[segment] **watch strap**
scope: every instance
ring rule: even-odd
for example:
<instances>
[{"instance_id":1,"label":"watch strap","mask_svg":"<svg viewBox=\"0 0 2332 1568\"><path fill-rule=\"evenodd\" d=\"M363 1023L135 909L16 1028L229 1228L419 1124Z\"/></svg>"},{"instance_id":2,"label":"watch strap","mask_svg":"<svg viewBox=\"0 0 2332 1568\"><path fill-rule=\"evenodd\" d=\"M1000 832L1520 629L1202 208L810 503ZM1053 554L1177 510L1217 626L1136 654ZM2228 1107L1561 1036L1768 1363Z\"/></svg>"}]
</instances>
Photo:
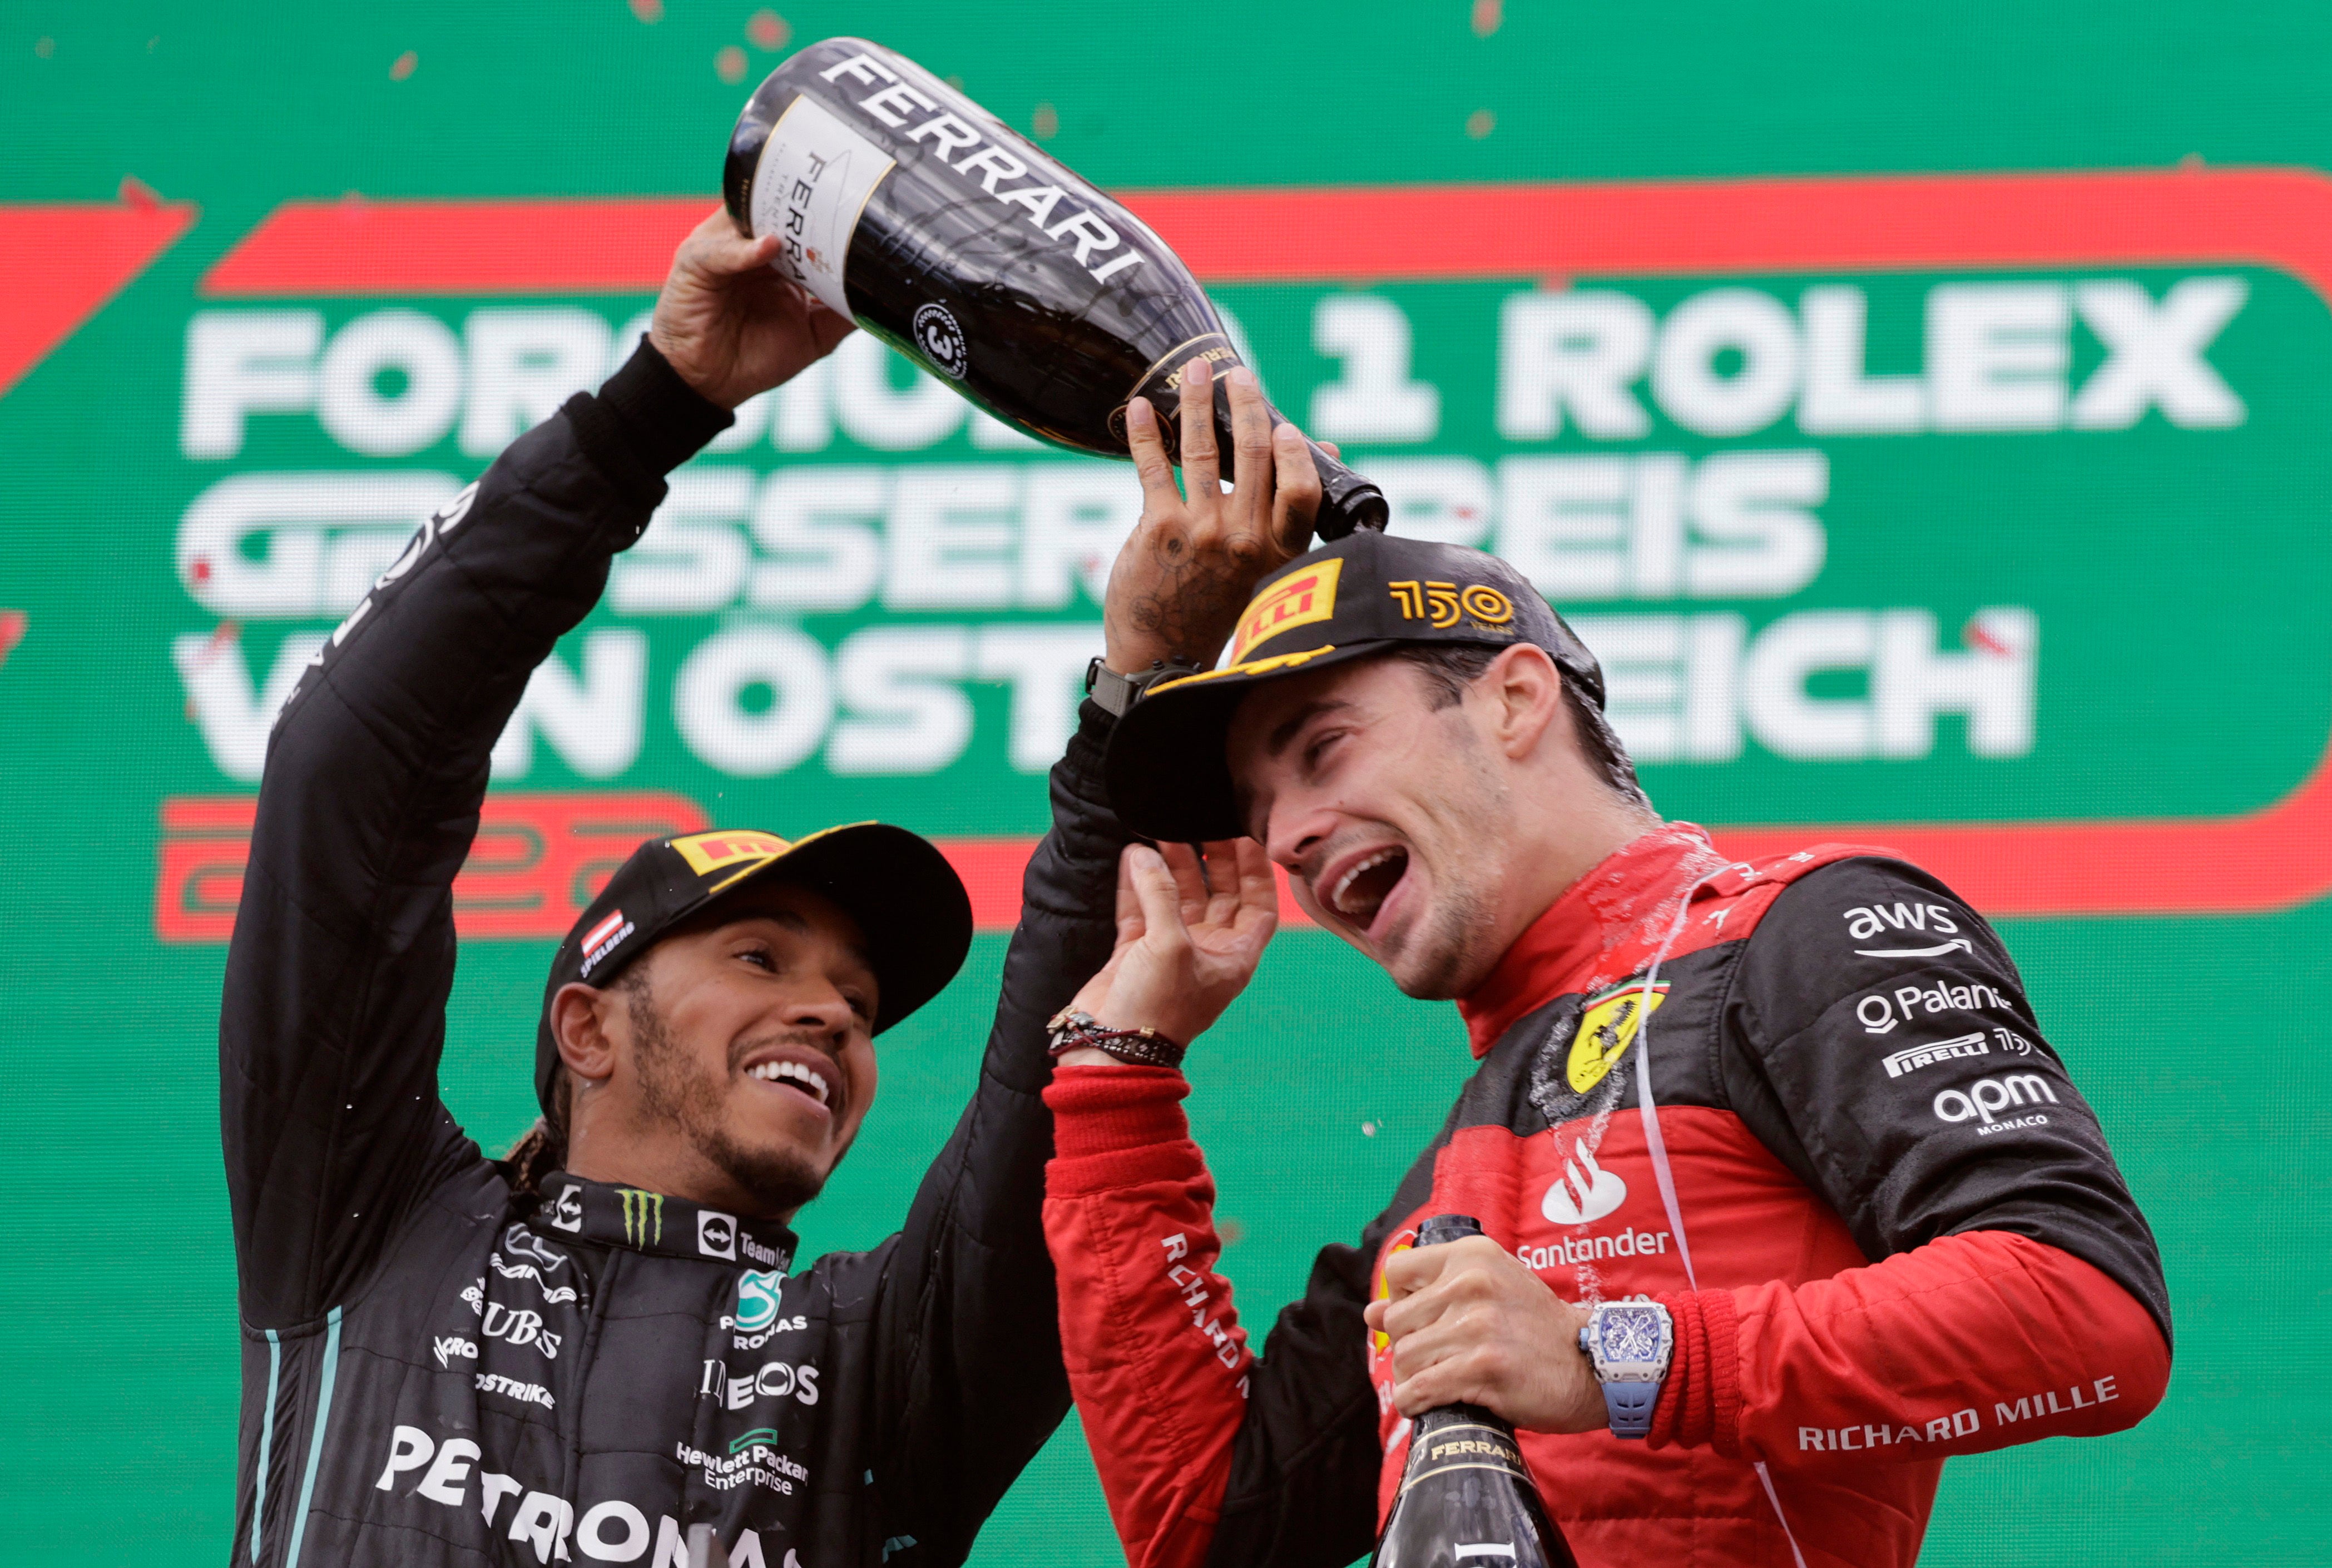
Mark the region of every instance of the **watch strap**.
<instances>
[{"instance_id":1,"label":"watch strap","mask_svg":"<svg viewBox=\"0 0 2332 1568\"><path fill-rule=\"evenodd\" d=\"M1655 1303L1597 1303L1579 1334L1580 1349L1588 1355L1603 1392L1610 1432L1620 1439L1639 1439L1648 1438L1658 1400L1673 1359L1675 1341L1672 1317L1666 1308ZM1604 1354L1601 1336L1607 1314L1634 1314L1655 1313L1662 1327L1659 1354L1652 1363L1632 1359L1615 1363Z\"/></svg>"},{"instance_id":2,"label":"watch strap","mask_svg":"<svg viewBox=\"0 0 2332 1568\"><path fill-rule=\"evenodd\" d=\"M1189 661L1179 659L1153 662L1150 668L1129 676L1111 669L1102 657L1096 656L1087 664L1085 692L1097 705L1115 717L1122 717L1147 688L1161 679L1183 676L1197 673L1200 666Z\"/></svg>"},{"instance_id":3,"label":"watch strap","mask_svg":"<svg viewBox=\"0 0 2332 1568\"><path fill-rule=\"evenodd\" d=\"M1658 1394L1665 1380L1639 1381L1612 1380L1601 1383L1611 1431L1616 1438L1639 1439L1648 1438Z\"/></svg>"},{"instance_id":4,"label":"watch strap","mask_svg":"<svg viewBox=\"0 0 2332 1568\"><path fill-rule=\"evenodd\" d=\"M1086 674L1086 693L1095 703L1114 717L1123 717L1139 693L1140 687L1136 681L1109 668L1101 657L1095 656L1089 664Z\"/></svg>"}]
</instances>

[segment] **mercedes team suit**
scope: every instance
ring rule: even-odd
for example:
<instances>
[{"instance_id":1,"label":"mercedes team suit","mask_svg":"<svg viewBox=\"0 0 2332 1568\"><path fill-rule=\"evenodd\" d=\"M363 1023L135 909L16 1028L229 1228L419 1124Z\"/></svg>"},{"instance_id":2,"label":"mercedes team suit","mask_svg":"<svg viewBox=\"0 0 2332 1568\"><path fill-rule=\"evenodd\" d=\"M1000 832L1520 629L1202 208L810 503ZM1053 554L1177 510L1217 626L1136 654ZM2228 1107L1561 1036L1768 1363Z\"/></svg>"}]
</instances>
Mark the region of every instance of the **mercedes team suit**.
<instances>
[{"instance_id":1,"label":"mercedes team suit","mask_svg":"<svg viewBox=\"0 0 2332 1568\"><path fill-rule=\"evenodd\" d=\"M224 1136L238 1263L244 1363L234 1563L270 1568L354 1564L685 1563L690 1525L714 1526L716 1563L762 1568L951 1565L1068 1406L1039 1201L1050 1142L1045 1021L1110 954L1120 832L1101 794L1097 709L1052 775L1053 828L1032 861L977 1090L895 1234L868 1252L830 1254L797 1271L791 1234L653 1194L560 1177L525 1198L452 1120L436 1088L456 947L449 888L475 833L491 751L536 667L600 597L613 555L638 540L673 469L730 422L646 346L605 386L515 442L477 484L426 525L302 677L273 734L225 986L221 1053Z\"/></svg>"}]
</instances>

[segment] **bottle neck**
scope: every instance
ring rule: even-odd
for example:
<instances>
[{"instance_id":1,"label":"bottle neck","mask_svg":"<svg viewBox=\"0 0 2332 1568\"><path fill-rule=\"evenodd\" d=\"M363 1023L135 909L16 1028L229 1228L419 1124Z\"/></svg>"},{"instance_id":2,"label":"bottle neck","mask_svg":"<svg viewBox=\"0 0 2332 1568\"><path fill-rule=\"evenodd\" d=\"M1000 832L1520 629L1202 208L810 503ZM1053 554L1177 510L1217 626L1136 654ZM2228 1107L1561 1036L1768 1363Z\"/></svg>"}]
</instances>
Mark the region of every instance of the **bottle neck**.
<instances>
[{"instance_id":1,"label":"bottle neck","mask_svg":"<svg viewBox=\"0 0 2332 1568\"><path fill-rule=\"evenodd\" d=\"M1486 1427L1511 1439L1515 1431L1511 1424L1485 1407L1468 1403L1454 1403L1428 1411L1416 1418L1413 1424L1413 1432L1420 1439L1458 1426L1477 1426Z\"/></svg>"}]
</instances>

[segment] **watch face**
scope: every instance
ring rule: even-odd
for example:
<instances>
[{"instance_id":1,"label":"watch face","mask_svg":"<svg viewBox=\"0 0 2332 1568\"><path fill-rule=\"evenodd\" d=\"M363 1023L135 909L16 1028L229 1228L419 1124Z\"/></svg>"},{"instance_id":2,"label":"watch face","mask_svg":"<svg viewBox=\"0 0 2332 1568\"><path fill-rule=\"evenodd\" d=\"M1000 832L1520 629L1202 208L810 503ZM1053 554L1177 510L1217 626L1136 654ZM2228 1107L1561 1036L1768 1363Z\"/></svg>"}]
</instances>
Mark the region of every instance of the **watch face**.
<instances>
[{"instance_id":1,"label":"watch face","mask_svg":"<svg viewBox=\"0 0 2332 1568\"><path fill-rule=\"evenodd\" d=\"M1658 1362L1661 1341L1661 1326L1657 1312L1646 1311L1607 1312L1601 1325L1600 1341L1604 1361L1616 1363L1649 1363Z\"/></svg>"}]
</instances>

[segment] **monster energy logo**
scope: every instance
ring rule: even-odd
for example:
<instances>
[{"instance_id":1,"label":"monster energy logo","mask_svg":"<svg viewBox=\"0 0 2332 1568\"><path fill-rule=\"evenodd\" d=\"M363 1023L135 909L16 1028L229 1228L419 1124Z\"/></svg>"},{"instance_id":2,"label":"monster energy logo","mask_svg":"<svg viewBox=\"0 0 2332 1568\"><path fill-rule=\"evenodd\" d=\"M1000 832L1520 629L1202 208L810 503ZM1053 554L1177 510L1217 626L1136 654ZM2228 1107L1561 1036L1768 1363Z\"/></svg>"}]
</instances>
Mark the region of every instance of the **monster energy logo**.
<instances>
[{"instance_id":1,"label":"monster energy logo","mask_svg":"<svg viewBox=\"0 0 2332 1568\"><path fill-rule=\"evenodd\" d=\"M661 1194L629 1189L618 1189L617 1193L622 1201L626 1240L630 1244L639 1246L660 1243L663 1198Z\"/></svg>"}]
</instances>

